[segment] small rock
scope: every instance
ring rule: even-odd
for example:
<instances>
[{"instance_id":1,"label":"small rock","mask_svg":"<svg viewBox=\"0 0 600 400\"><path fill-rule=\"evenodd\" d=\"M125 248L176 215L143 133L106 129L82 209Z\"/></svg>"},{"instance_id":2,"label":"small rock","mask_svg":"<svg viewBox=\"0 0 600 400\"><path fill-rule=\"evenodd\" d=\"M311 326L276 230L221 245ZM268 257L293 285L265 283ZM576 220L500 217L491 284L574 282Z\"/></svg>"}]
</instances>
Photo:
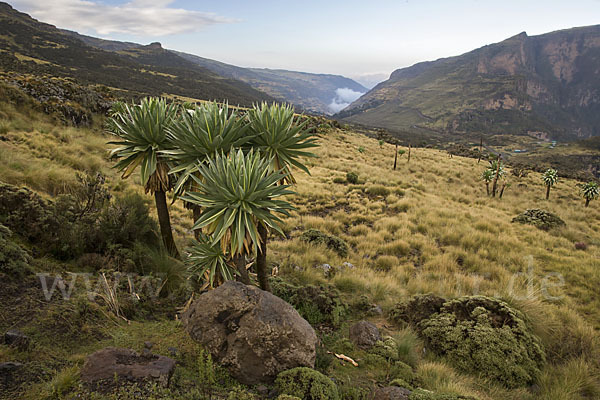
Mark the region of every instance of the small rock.
<instances>
[{"instance_id":1,"label":"small rock","mask_svg":"<svg viewBox=\"0 0 600 400\"><path fill-rule=\"evenodd\" d=\"M375 316L379 316L383 314L383 310L382 309L379 305L376 305L374 306L368 310L368 315Z\"/></svg>"},{"instance_id":2,"label":"small rock","mask_svg":"<svg viewBox=\"0 0 600 400\"><path fill-rule=\"evenodd\" d=\"M381 335L378 328L373 324L364 320L357 323L350 327L349 332L349 337L352 342L357 346L363 349L369 349L374 346L377 342L381 340Z\"/></svg>"},{"instance_id":3,"label":"small rock","mask_svg":"<svg viewBox=\"0 0 600 400\"><path fill-rule=\"evenodd\" d=\"M412 392L408 389L392 386L380 388L376 390L373 396L373 400L408 400Z\"/></svg>"},{"instance_id":4,"label":"small rock","mask_svg":"<svg viewBox=\"0 0 600 400\"><path fill-rule=\"evenodd\" d=\"M315 268L323 270L325 277L329 277L332 274L333 270L331 265L327 264L323 264L319 265Z\"/></svg>"},{"instance_id":5,"label":"small rock","mask_svg":"<svg viewBox=\"0 0 600 400\"><path fill-rule=\"evenodd\" d=\"M30 343L30 340L28 336L17 330L10 330L5 333L4 338L4 343L7 345L19 348L20 350L24 350L28 348Z\"/></svg>"},{"instance_id":6,"label":"small rock","mask_svg":"<svg viewBox=\"0 0 600 400\"><path fill-rule=\"evenodd\" d=\"M262 396L267 396L269 392L269 388L267 386L263 385L260 385L256 387L256 389L257 393Z\"/></svg>"},{"instance_id":7,"label":"small rock","mask_svg":"<svg viewBox=\"0 0 600 400\"><path fill-rule=\"evenodd\" d=\"M109 347L98 351L88 356L81 371L81 378L84 383L93 386L100 384L102 382L115 382L115 378L122 380L133 382L148 381L155 381L164 386L168 386L171 377L174 371L176 363L173 359L160 355L141 356L133 350L120 348Z\"/></svg>"},{"instance_id":8,"label":"small rock","mask_svg":"<svg viewBox=\"0 0 600 400\"><path fill-rule=\"evenodd\" d=\"M342 269L354 269L355 267L354 265L349 262L344 262L342 265Z\"/></svg>"},{"instance_id":9,"label":"small rock","mask_svg":"<svg viewBox=\"0 0 600 400\"><path fill-rule=\"evenodd\" d=\"M168 347L167 349L169 353L169 354L171 357L175 357L177 355L178 351L175 347Z\"/></svg>"},{"instance_id":10,"label":"small rock","mask_svg":"<svg viewBox=\"0 0 600 400\"><path fill-rule=\"evenodd\" d=\"M586 250L587 248L587 244L583 242L576 242L575 245L575 249L580 250Z\"/></svg>"},{"instance_id":11,"label":"small rock","mask_svg":"<svg viewBox=\"0 0 600 400\"><path fill-rule=\"evenodd\" d=\"M13 373L23 367L23 364L16 362L4 362L0 364L0 388L2 385L2 381L6 386L12 379Z\"/></svg>"},{"instance_id":12,"label":"small rock","mask_svg":"<svg viewBox=\"0 0 600 400\"><path fill-rule=\"evenodd\" d=\"M144 342L144 347L149 350L152 349L153 345L153 343L149 341L145 341L147 342Z\"/></svg>"}]
</instances>

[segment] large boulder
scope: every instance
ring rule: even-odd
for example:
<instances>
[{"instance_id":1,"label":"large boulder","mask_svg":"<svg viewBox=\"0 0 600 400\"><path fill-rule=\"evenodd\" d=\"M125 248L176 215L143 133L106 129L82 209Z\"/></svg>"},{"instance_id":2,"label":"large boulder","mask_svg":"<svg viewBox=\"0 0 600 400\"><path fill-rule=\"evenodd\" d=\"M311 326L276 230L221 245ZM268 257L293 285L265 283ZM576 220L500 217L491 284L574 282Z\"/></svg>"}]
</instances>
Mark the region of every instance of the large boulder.
<instances>
[{"instance_id":1,"label":"large boulder","mask_svg":"<svg viewBox=\"0 0 600 400\"><path fill-rule=\"evenodd\" d=\"M170 358L163 356L151 354L147 352L141 355L130 349L107 347L88 356L81 371L81 378L83 382L93 387L106 387L106 384L113 384L117 381L140 382L156 382L163 386L167 386L176 366L176 361Z\"/></svg>"},{"instance_id":2,"label":"large boulder","mask_svg":"<svg viewBox=\"0 0 600 400\"><path fill-rule=\"evenodd\" d=\"M274 381L280 372L297 367L313 367L315 362L317 337L313 329L307 321L303 319L293 307L278 297L252 286L248 286L238 282L228 281L217 289L203 293L183 316L184 326L192 338L202 344L219 364L226 368L234 378L245 384L268 383Z\"/></svg>"},{"instance_id":3,"label":"large boulder","mask_svg":"<svg viewBox=\"0 0 600 400\"><path fill-rule=\"evenodd\" d=\"M373 324L367 321L363 320L351 326L349 330L349 338L354 344L360 348L365 349L369 349L382 339L378 328Z\"/></svg>"}]
</instances>

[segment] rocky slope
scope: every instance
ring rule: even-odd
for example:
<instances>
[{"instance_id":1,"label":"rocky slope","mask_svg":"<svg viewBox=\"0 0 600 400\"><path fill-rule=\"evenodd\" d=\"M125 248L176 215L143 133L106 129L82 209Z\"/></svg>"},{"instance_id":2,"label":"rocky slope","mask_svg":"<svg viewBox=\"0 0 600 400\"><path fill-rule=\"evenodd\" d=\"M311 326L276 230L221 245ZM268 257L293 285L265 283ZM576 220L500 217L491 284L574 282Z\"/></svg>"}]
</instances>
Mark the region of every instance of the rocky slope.
<instances>
[{"instance_id":1,"label":"rocky slope","mask_svg":"<svg viewBox=\"0 0 600 400\"><path fill-rule=\"evenodd\" d=\"M91 46L51 25L40 22L23 13L19 12L6 3L0 3L0 71L74 78L85 83L100 84L127 90L136 95L161 95L167 93L175 95L199 99L229 100L230 103L248 105L260 100L273 100L270 96L253 88L244 82L220 76L211 71L181 58L164 49L158 44L140 47L119 53L105 50Z\"/></svg>"},{"instance_id":2,"label":"rocky slope","mask_svg":"<svg viewBox=\"0 0 600 400\"><path fill-rule=\"evenodd\" d=\"M529 36L524 32L499 43L489 45L459 56L421 63L394 71L390 79L380 84L337 115L349 121L395 129L423 127L441 132L466 134L470 133L521 134L562 139L574 139L600 135L600 25L553 32L537 36Z\"/></svg>"}]
</instances>

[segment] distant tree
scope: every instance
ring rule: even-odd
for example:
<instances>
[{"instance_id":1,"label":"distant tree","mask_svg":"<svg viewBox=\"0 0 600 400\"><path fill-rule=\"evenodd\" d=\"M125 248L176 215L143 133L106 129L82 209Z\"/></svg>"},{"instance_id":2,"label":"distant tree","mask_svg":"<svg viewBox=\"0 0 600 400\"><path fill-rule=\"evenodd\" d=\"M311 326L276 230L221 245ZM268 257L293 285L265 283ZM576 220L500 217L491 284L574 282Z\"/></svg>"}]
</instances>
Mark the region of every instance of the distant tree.
<instances>
[{"instance_id":1,"label":"distant tree","mask_svg":"<svg viewBox=\"0 0 600 400\"><path fill-rule=\"evenodd\" d=\"M600 188L598 184L594 182L589 182L584 184L580 184L580 194L584 197L585 201L585 207L588 207L591 200L597 199L600 195Z\"/></svg>"},{"instance_id":2,"label":"distant tree","mask_svg":"<svg viewBox=\"0 0 600 400\"><path fill-rule=\"evenodd\" d=\"M494 177L494 172L492 169L488 168L484 170L481 176L481 179L485 182L486 186L486 190L488 197L490 194L490 188L489 186L492 181Z\"/></svg>"},{"instance_id":3,"label":"distant tree","mask_svg":"<svg viewBox=\"0 0 600 400\"><path fill-rule=\"evenodd\" d=\"M161 152L171 148L166 136L166 131L172 124L177 114L177 107L167 103L165 99L153 98L144 98L139 105L133 104L117 103L112 109L111 113L106 125L106 129L118 138L108 143L119 146L111 151L111 156L120 159L114 167L123 172L122 178L127 179L139 166L141 181L146 193L154 194L162 239L166 249L172 257L180 258L179 252L174 241L172 233L169 213L166 200L166 194L172 187L169 176L169 158Z\"/></svg>"},{"instance_id":4,"label":"distant tree","mask_svg":"<svg viewBox=\"0 0 600 400\"><path fill-rule=\"evenodd\" d=\"M542 178L546 187L546 200L550 199L549 198L550 192L551 187L558 181L558 177L557 170L550 168L543 173Z\"/></svg>"},{"instance_id":5,"label":"distant tree","mask_svg":"<svg viewBox=\"0 0 600 400\"><path fill-rule=\"evenodd\" d=\"M383 147L385 143L385 141L383 140L379 140L378 143L381 149L382 147L383 149Z\"/></svg>"},{"instance_id":6,"label":"distant tree","mask_svg":"<svg viewBox=\"0 0 600 400\"><path fill-rule=\"evenodd\" d=\"M300 124L300 118L295 116L293 108L288 105L270 104L263 103L259 106L254 106L247 114L251 133L254 135L250 143L253 149L259 152L263 158L270 160L270 172L275 173L280 173L279 185L296 183L291 170L295 167L309 174L308 168L301 162L300 157L317 157L309 149L317 147L316 139L305 127L307 120ZM266 260L267 254L267 245L269 224L258 224L258 230L260 238L260 251L257 255L256 262L256 267L260 285L263 290L270 290L268 281Z\"/></svg>"},{"instance_id":7,"label":"distant tree","mask_svg":"<svg viewBox=\"0 0 600 400\"><path fill-rule=\"evenodd\" d=\"M497 187L498 181L504 178L506 174L505 168L500 156L495 160L490 160L488 168L492 174L492 185L491 196L495 198L497 191Z\"/></svg>"},{"instance_id":8,"label":"distant tree","mask_svg":"<svg viewBox=\"0 0 600 400\"><path fill-rule=\"evenodd\" d=\"M358 150L359 153L363 153L365 152L365 148L363 146L359 146L357 150Z\"/></svg>"}]
</instances>

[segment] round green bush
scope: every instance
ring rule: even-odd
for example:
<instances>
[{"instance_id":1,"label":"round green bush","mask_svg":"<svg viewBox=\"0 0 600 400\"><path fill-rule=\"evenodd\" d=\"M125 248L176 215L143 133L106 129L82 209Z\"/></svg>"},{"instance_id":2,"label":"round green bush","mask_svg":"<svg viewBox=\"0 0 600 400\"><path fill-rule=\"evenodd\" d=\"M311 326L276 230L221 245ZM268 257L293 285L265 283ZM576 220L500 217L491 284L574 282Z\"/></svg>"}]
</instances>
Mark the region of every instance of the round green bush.
<instances>
[{"instance_id":1,"label":"round green bush","mask_svg":"<svg viewBox=\"0 0 600 400\"><path fill-rule=\"evenodd\" d=\"M313 369L304 367L296 368L281 372L278 376L275 382L275 386L281 394L297 396L305 400L339 400L339 394L336 386L328 377Z\"/></svg>"},{"instance_id":2,"label":"round green bush","mask_svg":"<svg viewBox=\"0 0 600 400\"><path fill-rule=\"evenodd\" d=\"M352 172L348 172L346 175L346 179L348 183L353 184L357 184L358 182L358 176L356 173Z\"/></svg>"},{"instance_id":3,"label":"round green bush","mask_svg":"<svg viewBox=\"0 0 600 400\"><path fill-rule=\"evenodd\" d=\"M500 383L510 388L525 386L533 383L545 361L545 354L539 339L531 333L524 321L524 316L501 300L482 296L469 296L445 302L440 310L417 324L417 332L425 339L427 346L437 354L445 356L456 369L479 375Z\"/></svg>"}]
</instances>

